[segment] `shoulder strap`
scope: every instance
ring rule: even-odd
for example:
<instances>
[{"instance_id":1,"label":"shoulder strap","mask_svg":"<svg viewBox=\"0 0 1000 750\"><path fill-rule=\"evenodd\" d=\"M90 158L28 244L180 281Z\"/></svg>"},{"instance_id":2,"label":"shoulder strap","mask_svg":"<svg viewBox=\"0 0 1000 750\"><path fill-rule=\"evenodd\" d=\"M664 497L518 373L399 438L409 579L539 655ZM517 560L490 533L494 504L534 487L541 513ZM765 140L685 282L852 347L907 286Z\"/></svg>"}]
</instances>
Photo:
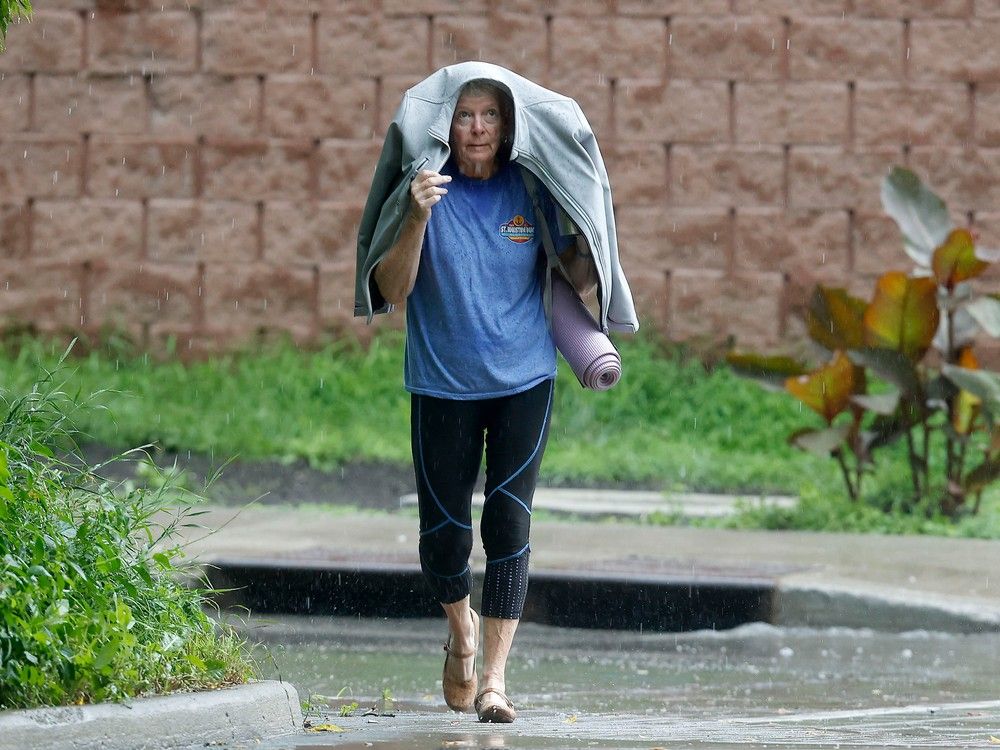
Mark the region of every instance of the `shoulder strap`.
<instances>
[{"instance_id":1,"label":"shoulder strap","mask_svg":"<svg viewBox=\"0 0 1000 750\"><path fill-rule=\"evenodd\" d=\"M533 206L535 217L535 222L541 232L542 242L547 258L545 282L543 293L543 301L546 317L551 326L552 288L552 272L554 268L559 269L565 277L570 278L555 249L546 217L540 203L538 179L526 168L521 166L520 171Z\"/></svg>"}]
</instances>

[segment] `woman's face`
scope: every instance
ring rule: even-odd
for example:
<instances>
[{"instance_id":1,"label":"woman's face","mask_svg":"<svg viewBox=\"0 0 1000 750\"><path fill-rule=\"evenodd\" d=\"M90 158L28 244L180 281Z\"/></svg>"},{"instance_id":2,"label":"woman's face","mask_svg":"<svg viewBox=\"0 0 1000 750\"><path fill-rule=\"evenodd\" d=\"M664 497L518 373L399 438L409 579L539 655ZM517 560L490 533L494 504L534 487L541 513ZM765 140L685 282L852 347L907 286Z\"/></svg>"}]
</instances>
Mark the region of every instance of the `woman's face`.
<instances>
[{"instance_id":1,"label":"woman's face","mask_svg":"<svg viewBox=\"0 0 1000 750\"><path fill-rule=\"evenodd\" d=\"M497 167L497 158L504 124L502 120L500 106L496 96L491 94L479 94L460 96L453 116L450 134L451 147L461 173L466 176L481 179L491 178Z\"/></svg>"}]
</instances>

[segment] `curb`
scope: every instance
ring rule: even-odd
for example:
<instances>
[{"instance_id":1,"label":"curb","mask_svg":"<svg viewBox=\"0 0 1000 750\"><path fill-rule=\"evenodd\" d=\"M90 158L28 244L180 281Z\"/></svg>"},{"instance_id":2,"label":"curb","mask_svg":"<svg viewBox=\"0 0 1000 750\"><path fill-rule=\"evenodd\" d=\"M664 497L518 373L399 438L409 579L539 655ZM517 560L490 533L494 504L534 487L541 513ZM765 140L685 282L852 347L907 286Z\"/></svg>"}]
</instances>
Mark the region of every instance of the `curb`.
<instances>
[{"instance_id":1,"label":"curb","mask_svg":"<svg viewBox=\"0 0 1000 750\"><path fill-rule=\"evenodd\" d=\"M955 598L872 586L783 580L783 575L706 575L624 574L612 571L533 570L523 615L525 621L565 627L675 632L705 629L726 629L757 621L785 627L850 627L895 632L929 630L957 633L1000 632L1000 610ZM440 608L428 592L418 565L334 561L219 558L202 563L220 607L244 606L258 613L305 614L374 617L440 617ZM482 591L482 578L477 576L473 596Z\"/></svg>"},{"instance_id":2,"label":"curb","mask_svg":"<svg viewBox=\"0 0 1000 750\"><path fill-rule=\"evenodd\" d=\"M303 720L297 692L290 683L276 681L263 681L219 690L143 698L124 704L107 703L79 706L69 706L0 712L0 750L186 750L211 744L256 742L300 732Z\"/></svg>"}]
</instances>

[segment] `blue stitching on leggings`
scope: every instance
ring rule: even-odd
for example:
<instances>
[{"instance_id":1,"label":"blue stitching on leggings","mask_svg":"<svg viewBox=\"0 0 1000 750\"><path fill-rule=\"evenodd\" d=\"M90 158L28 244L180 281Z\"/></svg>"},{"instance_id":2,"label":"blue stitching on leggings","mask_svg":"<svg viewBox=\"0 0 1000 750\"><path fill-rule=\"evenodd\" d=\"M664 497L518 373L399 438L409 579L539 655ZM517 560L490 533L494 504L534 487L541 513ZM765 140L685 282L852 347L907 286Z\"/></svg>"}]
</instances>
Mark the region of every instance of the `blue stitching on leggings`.
<instances>
[{"instance_id":1,"label":"blue stitching on leggings","mask_svg":"<svg viewBox=\"0 0 1000 750\"><path fill-rule=\"evenodd\" d=\"M428 565L424 564L424 568L436 577L443 579L450 579L459 577L464 575L470 571L470 566L467 564L465 568L460 572L456 574L452 575L443 575L439 574L430 568Z\"/></svg>"},{"instance_id":2,"label":"blue stitching on leggings","mask_svg":"<svg viewBox=\"0 0 1000 750\"><path fill-rule=\"evenodd\" d=\"M523 507L526 512L530 515L532 514L531 509L519 498L515 495L504 488L498 488L493 491L499 491L506 495Z\"/></svg>"},{"instance_id":3,"label":"blue stitching on leggings","mask_svg":"<svg viewBox=\"0 0 1000 750\"><path fill-rule=\"evenodd\" d=\"M422 448L422 420L421 416L422 410L421 405L423 399L417 398L417 419L418 427L417 431L418 443L418 452L420 460L421 468L425 483L432 498L439 509L448 521L463 529L472 530L472 525L463 524L451 517L438 498L431 485L426 471Z\"/></svg>"},{"instance_id":4,"label":"blue stitching on leggings","mask_svg":"<svg viewBox=\"0 0 1000 750\"><path fill-rule=\"evenodd\" d=\"M530 544L531 543L527 544L518 552L503 558L486 562L486 565L490 565L500 563L516 558L521 557L525 552L529 551Z\"/></svg>"},{"instance_id":5,"label":"blue stitching on leggings","mask_svg":"<svg viewBox=\"0 0 1000 750\"><path fill-rule=\"evenodd\" d=\"M524 463L512 474L506 479L495 487L490 493L490 496L485 500L489 500L497 490L501 490L504 486L515 478L529 465L540 448L543 437L545 433L545 428L549 420L553 394L554 390L554 380L550 380L550 389L547 402L546 411L535 448Z\"/></svg>"},{"instance_id":6,"label":"blue stitching on leggings","mask_svg":"<svg viewBox=\"0 0 1000 750\"><path fill-rule=\"evenodd\" d=\"M446 519L440 523L436 526L430 529L420 532L418 536L422 536L433 533L448 525L453 522L450 519Z\"/></svg>"}]
</instances>

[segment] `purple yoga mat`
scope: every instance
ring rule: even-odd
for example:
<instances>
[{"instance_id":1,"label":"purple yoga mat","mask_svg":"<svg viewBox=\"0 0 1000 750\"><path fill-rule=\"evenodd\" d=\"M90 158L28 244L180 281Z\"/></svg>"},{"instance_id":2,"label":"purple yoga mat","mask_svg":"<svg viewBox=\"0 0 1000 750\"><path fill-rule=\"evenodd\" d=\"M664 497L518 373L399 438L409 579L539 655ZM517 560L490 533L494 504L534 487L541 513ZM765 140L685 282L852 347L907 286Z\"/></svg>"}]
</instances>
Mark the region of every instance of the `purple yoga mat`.
<instances>
[{"instance_id":1,"label":"purple yoga mat","mask_svg":"<svg viewBox=\"0 0 1000 750\"><path fill-rule=\"evenodd\" d=\"M569 283L558 274L552 274L552 328L555 345L585 388L600 391L610 389L620 380L622 372L620 355Z\"/></svg>"}]
</instances>

